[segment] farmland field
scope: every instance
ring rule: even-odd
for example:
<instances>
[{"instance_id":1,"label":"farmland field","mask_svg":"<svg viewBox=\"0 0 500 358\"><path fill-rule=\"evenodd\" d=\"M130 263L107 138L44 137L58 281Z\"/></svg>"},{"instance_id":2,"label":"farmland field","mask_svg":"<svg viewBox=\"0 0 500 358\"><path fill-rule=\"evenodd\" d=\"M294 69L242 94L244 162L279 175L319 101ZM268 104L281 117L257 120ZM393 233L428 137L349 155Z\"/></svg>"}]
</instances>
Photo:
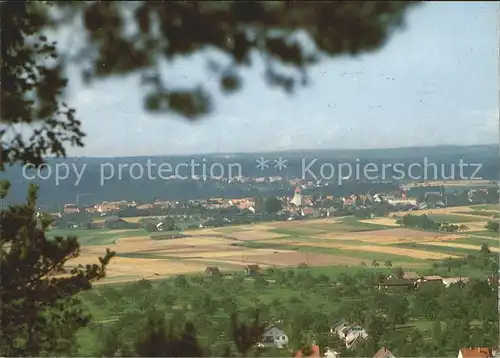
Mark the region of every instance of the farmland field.
<instances>
[{"instance_id":1,"label":"farmland field","mask_svg":"<svg viewBox=\"0 0 500 358\"><path fill-rule=\"evenodd\" d=\"M482 237L486 237L494 239L498 239L500 238L500 234L497 232L489 231L483 230L485 231L480 231L468 232L468 235Z\"/></svg>"},{"instance_id":2,"label":"farmland field","mask_svg":"<svg viewBox=\"0 0 500 358\"><path fill-rule=\"evenodd\" d=\"M138 280L144 278L159 278L182 274L202 273L207 266L218 266L221 271L237 271L249 264L258 264L264 268L272 266L293 268L304 263L311 267L358 267L377 262L384 263L389 260L392 264L408 268L431 268L434 261L454 257L460 257L479 250L482 244L487 243L493 252L498 252L498 237L487 231L481 231L486 220L479 216L457 214L458 211L472 211L472 206L431 210L438 217L450 217L472 226L474 231L450 234L415 230L392 225L394 218L384 218L360 220L350 217L263 223L231 227L184 230L181 238L152 239L152 235L140 229L124 230L51 230L48 235L78 236L82 245L80 256L68 262L69 267L81 264L97 263L97 257L103 255L106 247L117 252L107 271L107 278L102 282L120 282ZM468 221L470 217L480 221Z\"/></svg>"},{"instance_id":3,"label":"farmland field","mask_svg":"<svg viewBox=\"0 0 500 358\"><path fill-rule=\"evenodd\" d=\"M477 222L484 221L484 219L483 218L471 215L446 214L433 214L435 213L428 215L431 220L438 222L459 223Z\"/></svg>"},{"instance_id":4,"label":"farmland field","mask_svg":"<svg viewBox=\"0 0 500 358\"><path fill-rule=\"evenodd\" d=\"M496 212L500 211L500 204L487 204L483 205L477 205L470 208L473 210L477 210L492 211L496 211Z\"/></svg>"},{"instance_id":5,"label":"farmland field","mask_svg":"<svg viewBox=\"0 0 500 358\"><path fill-rule=\"evenodd\" d=\"M83 246L104 245L109 245L120 239L135 236L145 236L149 234L143 229L122 229L118 230L98 229L54 229L47 231L48 237L60 236L64 237L71 236L77 236L81 245Z\"/></svg>"}]
</instances>

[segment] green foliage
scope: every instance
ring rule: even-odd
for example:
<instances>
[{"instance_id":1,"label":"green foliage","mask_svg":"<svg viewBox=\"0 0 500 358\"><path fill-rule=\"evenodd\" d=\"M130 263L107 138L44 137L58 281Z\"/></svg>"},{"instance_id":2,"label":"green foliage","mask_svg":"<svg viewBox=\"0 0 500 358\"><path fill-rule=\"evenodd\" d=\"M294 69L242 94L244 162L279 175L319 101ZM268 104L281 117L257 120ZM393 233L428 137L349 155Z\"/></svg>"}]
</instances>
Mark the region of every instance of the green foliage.
<instances>
[{"instance_id":1,"label":"green foliage","mask_svg":"<svg viewBox=\"0 0 500 358\"><path fill-rule=\"evenodd\" d=\"M490 221L486 224L485 228L490 231L495 232L499 232L499 225L500 225L498 221Z\"/></svg>"},{"instance_id":2,"label":"green foliage","mask_svg":"<svg viewBox=\"0 0 500 358\"><path fill-rule=\"evenodd\" d=\"M199 357L203 356L202 350L197 341L195 329L192 324L186 324L185 328L181 334L177 336L172 332L167 332L164 317L156 312L148 312L148 320L142 335L136 343L135 351L139 357Z\"/></svg>"},{"instance_id":3,"label":"green foliage","mask_svg":"<svg viewBox=\"0 0 500 358\"><path fill-rule=\"evenodd\" d=\"M273 278L276 282L260 287L251 283L255 279L245 280L236 274L233 279L214 280L200 276L185 276L186 284L179 285L179 278L148 284L146 282L124 285L119 288L101 287L85 294L84 302L89 302L92 312L109 312L113 306L119 321L108 322L110 317L102 316L102 327L94 331L96 343L106 330L118 344L105 351L98 347L79 352L79 355L109 356L118 350L136 356L137 341L146 333L147 312L153 308L157 319L166 322L165 332L172 332L172 339L179 339L184 329L185 322L191 322L196 330L197 341L205 356L230 356L243 355L238 347L244 343L235 343L234 332L240 332L237 339L247 343L248 351L243 356L261 355L274 357L284 355L285 349L278 354L275 349L254 350L252 342L256 339L243 339L253 330L259 332L254 324L242 329L227 325L236 309L242 322L250 322L258 312L261 324L274 323L285 332L289 339L288 349L294 351L315 341L324 350L328 346L341 352L342 356L370 356L383 345L389 347L396 356L431 356L436 347L432 338L439 333L442 341L442 356L453 354L463 345L459 341L449 340L456 320L466 320L471 328L462 338L467 342L475 342L476 331L484 335L480 342L498 343L492 325L499 322L496 313L496 291L492 289L485 280L473 280L466 284L446 288L442 285L422 285L421 289L407 293L399 292L386 293L372 288L379 279L380 273L372 269L361 270L348 274L317 275L313 268L298 270L274 270ZM367 330L370 339L349 352L337 337L328 335L332 323L343 319L357 322ZM436 322L442 322L440 332L436 327ZM104 304L97 296L105 297Z\"/></svg>"},{"instance_id":4,"label":"green foliage","mask_svg":"<svg viewBox=\"0 0 500 358\"><path fill-rule=\"evenodd\" d=\"M64 266L68 260L79 256L79 246L76 237L57 237L51 241L46 238L45 231L51 222L36 217L36 209L37 187L30 186L27 204L10 207L0 212L1 241L0 299L2 317L0 335L2 356L32 356L58 354L64 354L74 349L74 336L78 329L85 326L90 319L82 310L76 294L91 288L91 282L104 277L105 268L114 253L107 250L106 255L99 258L99 264L75 267L68 272Z\"/></svg>"},{"instance_id":5,"label":"green foliage","mask_svg":"<svg viewBox=\"0 0 500 358\"><path fill-rule=\"evenodd\" d=\"M480 253L483 254L487 255L491 254L491 251L488 244L485 243L481 245Z\"/></svg>"},{"instance_id":6,"label":"green foliage","mask_svg":"<svg viewBox=\"0 0 500 358\"><path fill-rule=\"evenodd\" d=\"M10 188L10 182L6 180L1 180L0 183L0 200L2 200L7 196L9 188Z\"/></svg>"},{"instance_id":7,"label":"green foliage","mask_svg":"<svg viewBox=\"0 0 500 358\"><path fill-rule=\"evenodd\" d=\"M279 87L290 93L300 84L307 84L306 68L318 62L321 56L355 55L380 48L397 27L401 27L406 10L420 2L414 1L317 2L314 6L304 3L242 1L208 2L202 1L136 2L131 3L113 1L57 2L3 1L0 5L3 32L10 35L2 39L2 63L1 120L7 127L0 130L2 145L0 165L17 161L40 164L46 154L65 156L65 144L83 146L80 123L75 117L75 111L64 104L61 100L68 81L62 74L68 65L77 62L83 69L83 77L86 82L112 76L123 76L133 73L141 74L145 108L155 113L174 112L192 121L213 109L212 98L203 86L172 88L162 79L160 63L201 52L209 47L223 53L230 59L228 65L208 60L209 69L219 78L223 92L231 93L241 88L240 68L251 65L250 54L256 51L262 54L265 62L265 79L270 87ZM46 35L48 31L73 30L83 22L84 36L81 46L68 53ZM19 123L40 125L27 142L13 125ZM307 52L295 35L300 30L304 31L315 45L314 51ZM287 74L280 68L283 64L295 69L295 75ZM6 139L12 133L13 139Z\"/></svg>"},{"instance_id":8,"label":"green foliage","mask_svg":"<svg viewBox=\"0 0 500 358\"><path fill-rule=\"evenodd\" d=\"M144 225L144 229L148 232L156 232L157 230L157 229L156 225L152 222L146 222Z\"/></svg>"},{"instance_id":9,"label":"green foliage","mask_svg":"<svg viewBox=\"0 0 500 358\"><path fill-rule=\"evenodd\" d=\"M0 120L5 127L0 128L0 137L2 144L0 155L0 170L3 170L4 164L19 161L26 163L40 164L44 155L51 154L63 157L66 153L63 142L83 147L82 139L84 135L80 129L80 123L75 117L75 111L67 106L62 100L67 81L63 74L64 65L58 55L56 43L48 39L43 33L51 24L46 3L32 3L25 1L5 1L0 4L0 14L2 14L2 29L7 36L3 36L1 50L1 66L2 80L0 96L1 104ZM36 125L36 129L28 139L14 126L21 124Z\"/></svg>"},{"instance_id":10,"label":"green foliage","mask_svg":"<svg viewBox=\"0 0 500 358\"><path fill-rule=\"evenodd\" d=\"M400 225L412 228L419 228L425 230L447 232L452 232L463 231L468 228L464 225L459 225L451 224L447 221L437 222L432 219L439 219L446 220L451 219L451 216L445 215L440 216L436 215L429 216L424 214L425 215L414 215L408 214L395 221Z\"/></svg>"},{"instance_id":11,"label":"green foliage","mask_svg":"<svg viewBox=\"0 0 500 358\"><path fill-rule=\"evenodd\" d=\"M271 197L266 199L264 205L266 213L273 213L273 214L278 212L283 209L282 208L283 204L282 203L279 199L274 197Z\"/></svg>"}]
</instances>

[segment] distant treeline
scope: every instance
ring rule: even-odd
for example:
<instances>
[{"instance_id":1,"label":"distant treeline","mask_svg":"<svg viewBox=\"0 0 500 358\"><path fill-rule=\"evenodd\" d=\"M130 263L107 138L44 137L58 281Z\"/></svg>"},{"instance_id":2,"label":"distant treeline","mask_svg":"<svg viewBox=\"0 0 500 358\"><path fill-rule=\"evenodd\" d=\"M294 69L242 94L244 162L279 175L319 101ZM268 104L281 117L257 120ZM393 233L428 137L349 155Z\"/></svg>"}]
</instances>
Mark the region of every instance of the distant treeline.
<instances>
[{"instance_id":1,"label":"distant treeline","mask_svg":"<svg viewBox=\"0 0 500 358\"><path fill-rule=\"evenodd\" d=\"M423 229L424 230L435 231L454 232L461 231L465 229L465 225L457 225L451 224L444 222L437 222L432 220L426 215L413 215L409 214L397 219L396 223L406 227Z\"/></svg>"}]
</instances>

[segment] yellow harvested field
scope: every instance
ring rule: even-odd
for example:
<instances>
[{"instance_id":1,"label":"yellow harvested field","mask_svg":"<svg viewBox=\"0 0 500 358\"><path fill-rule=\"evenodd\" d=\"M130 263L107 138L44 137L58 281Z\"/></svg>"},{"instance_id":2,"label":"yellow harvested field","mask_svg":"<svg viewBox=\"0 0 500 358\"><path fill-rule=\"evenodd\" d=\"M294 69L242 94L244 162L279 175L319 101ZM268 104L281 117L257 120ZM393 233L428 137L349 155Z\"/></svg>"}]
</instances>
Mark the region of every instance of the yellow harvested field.
<instances>
[{"instance_id":1,"label":"yellow harvested field","mask_svg":"<svg viewBox=\"0 0 500 358\"><path fill-rule=\"evenodd\" d=\"M396 225L396 220L395 218L383 217L381 218L376 218L372 219L360 220L360 222L364 223L380 225L387 226L392 226L397 227L401 225L397 224Z\"/></svg>"},{"instance_id":2,"label":"yellow harvested field","mask_svg":"<svg viewBox=\"0 0 500 358\"><path fill-rule=\"evenodd\" d=\"M288 229L300 228L309 229L315 229L314 226L321 225L330 224L334 224L340 222L340 220L335 218L324 218L326 219L305 220L287 221L274 223L272 228L277 229L283 228Z\"/></svg>"},{"instance_id":3,"label":"yellow harvested field","mask_svg":"<svg viewBox=\"0 0 500 358\"><path fill-rule=\"evenodd\" d=\"M110 245L88 246L84 246L80 249L82 254L102 255L106 248L117 252L124 253L151 251L157 251L178 248L190 248L194 249L212 247L219 249L230 247L227 239L205 237L195 238L184 238L160 240L153 240L148 237L133 237L131 238L124 238L115 243Z\"/></svg>"},{"instance_id":4,"label":"yellow harvested field","mask_svg":"<svg viewBox=\"0 0 500 358\"><path fill-rule=\"evenodd\" d=\"M209 261L212 266L215 263L219 263L222 265L227 265L243 267L250 264L255 264L255 262L253 261L247 261L228 259L215 258L211 258ZM195 262L201 262L205 263L207 261L206 260L194 258L189 258L184 261ZM270 265L260 264L261 267L268 267L273 265Z\"/></svg>"},{"instance_id":5,"label":"yellow harvested field","mask_svg":"<svg viewBox=\"0 0 500 358\"><path fill-rule=\"evenodd\" d=\"M214 245L227 244L228 240L227 239L207 237L198 237L194 238L183 238L175 239L161 240L157 240L157 242L161 243L160 247L168 247L180 245L192 245L196 246L205 245Z\"/></svg>"},{"instance_id":6,"label":"yellow harvested field","mask_svg":"<svg viewBox=\"0 0 500 358\"><path fill-rule=\"evenodd\" d=\"M133 258L127 258L117 257L112 260L108 270L114 274L119 275L127 274L144 275L155 275L153 274L165 275L194 272L203 272L206 266L198 263L190 263L172 260L145 259Z\"/></svg>"},{"instance_id":7,"label":"yellow harvested field","mask_svg":"<svg viewBox=\"0 0 500 358\"><path fill-rule=\"evenodd\" d=\"M248 256L254 255L267 254L275 252L292 253L293 251L276 250L264 249L241 249L239 250L232 250L218 251L204 252L192 253L188 252L175 255L182 258L187 257L191 257L195 256L198 258L213 258L234 257L243 260Z\"/></svg>"},{"instance_id":8,"label":"yellow harvested field","mask_svg":"<svg viewBox=\"0 0 500 358\"><path fill-rule=\"evenodd\" d=\"M419 250L407 249L395 247L385 246L370 246L350 245L346 245L338 244L337 248L341 249L382 253L393 255L397 255L410 257L420 259L444 259L450 257L459 257L457 256L440 253Z\"/></svg>"},{"instance_id":9,"label":"yellow harvested field","mask_svg":"<svg viewBox=\"0 0 500 358\"><path fill-rule=\"evenodd\" d=\"M136 276L131 276L109 277L107 276L103 279L99 280L92 283L93 286L97 286L106 284L119 283L131 282L140 280L141 279ZM159 278L161 277L156 277Z\"/></svg>"},{"instance_id":10,"label":"yellow harvested field","mask_svg":"<svg viewBox=\"0 0 500 358\"><path fill-rule=\"evenodd\" d=\"M315 247L334 248L338 248L342 246L342 244L341 243L337 243L334 241L313 241L315 242L307 241L296 241L292 242L286 243L293 246L300 246Z\"/></svg>"},{"instance_id":11,"label":"yellow harvested field","mask_svg":"<svg viewBox=\"0 0 500 358\"><path fill-rule=\"evenodd\" d=\"M430 259L442 259L450 257L461 257L460 252L452 256L446 253L427 251L415 248L401 248L387 245L397 243L423 243L436 246L453 247L480 250L478 245L459 244L452 241L464 237L464 233L434 233L399 227L395 222L395 217L365 219L360 222L395 227L391 229L365 231L355 231L356 227L337 218L264 223L232 227L192 229L183 232L183 237L174 239L153 239L148 235L135 234L129 230L114 230L109 232L119 237L126 234L138 236L123 237L107 245L81 246L81 256L68 262L68 266L98 263L97 256L103 256L107 247L120 255L113 259L108 269L108 276L104 282L123 282L145 278L159 278L183 274L204 272L206 266L216 265L223 271L238 270L247 264L257 264L264 268L269 266L294 267L302 263L312 266L358 266L370 256L366 254L370 252L398 256L397 264L405 267L417 267L420 263L410 262L410 258L423 260ZM313 252L287 250L268 248L252 248L242 246L249 241L270 244L282 244L290 246L307 246L338 249ZM460 215L455 211L471 211L470 206L429 210L434 214L447 214ZM470 231L483 231L483 222L465 222ZM277 228L288 229L297 235L289 235L272 232ZM421 267L428 267L430 262L420 261ZM498 247L491 247L491 251L500 252ZM493 246L496 239L491 238ZM417 211L419 215L426 211Z\"/></svg>"},{"instance_id":12,"label":"yellow harvested field","mask_svg":"<svg viewBox=\"0 0 500 358\"><path fill-rule=\"evenodd\" d=\"M286 266L296 266L302 263L305 263L310 266L350 265L359 265L363 259L353 257L332 255L317 253L310 253L293 251L287 252L280 251L282 252L270 253L264 253L253 255L246 255L245 260L247 264L252 263L263 265ZM232 260L237 260L237 257L233 257Z\"/></svg>"},{"instance_id":13,"label":"yellow harvested field","mask_svg":"<svg viewBox=\"0 0 500 358\"><path fill-rule=\"evenodd\" d=\"M192 238L191 237L185 238L168 239L160 240L155 240L148 237L138 238L132 238L135 240L124 239L120 240L119 244L125 245L132 244L143 244L146 242L150 244L154 245L158 247L171 247L180 245L185 246L191 245L195 246L200 245L210 245L227 244L228 240L226 239L215 237L205 237L201 236Z\"/></svg>"},{"instance_id":14,"label":"yellow harvested field","mask_svg":"<svg viewBox=\"0 0 500 358\"><path fill-rule=\"evenodd\" d=\"M143 277L150 275L168 275L184 273L199 272L203 272L206 266L201 263L172 260L135 258L114 257L110 262L106 271L107 276L109 277L125 275L131 275ZM81 256L73 260L68 261L68 265L89 264L98 263L95 257L85 256Z\"/></svg>"},{"instance_id":15,"label":"yellow harvested field","mask_svg":"<svg viewBox=\"0 0 500 358\"><path fill-rule=\"evenodd\" d=\"M316 242L317 241L310 241L298 240L292 237L285 237L283 238L270 239L264 240L260 240L263 242L261 243L270 244L279 244L292 245L298 243L304 243L308 242L311 244L309 245L304 244L304 246L314 246Z\"/></svg>"},{"instance_id":16,"label":"yellow harvested field","mask_svg":"<svg viewBox=\"0 0 500 358\"><path fill-rule=\"evenodd\" d=\"M265 240L269 239L278 238L286 236L281 234L265 231L259 231L253 230L255 231L243 231L231 233L228 235L233 238L244 241Z\"/></svg>"},{"instance_id":17,"label":"yellow harvested field","mask_svg":"<svg viewBox=\"0 0 500 358\"><path fill-rule=\"evenodd\" d=\"M155 254L163 255L168 256L179 256L178 254L190 253L191 254L196 254L208 252L225 251L241 251L243 248L235 246L229 246L217 245L215 246L178 246L167 248L161 248L157 250L151 251Z\"/></svg>"},{"instance_id":18,"label":"yellow harvested field","mask_svg":"<svg viewBox=\"0 0 500 358\"><path fill-rule=\"evenodd\" d=\"M330 238L328 237L336 238L340 236L348 236L354 239L370 238L374 239L383 238L402 238L406 237L411 238L419 238L429 236L429 233L427 232L402 228L392 229L371 231L351 232L347 233L335 232L316 236L319 237ZM435 235L433 232L433 236L439 236L440 234L436 233Z\"/></svg>"},{"instance_id":19,"label":"yellow harvested field","mask_svg":"<svg viewBox=\"0 0 500 358\"><path fill-rule=\"evenodd\" d=\"M461 236L456 235L449 235L437 233L432 233L432 235L427 232L402 228L398 229L380 230L375 231L355 232L345 233L335 232L326 234L316 235L314 237L323 240L351 240L381 244L387 244L405 242L440 241L453 240Z\"/></svg>"},{"instance_id":20,"label":"yellow harvested field","mask_svg":"<svg viewBox=\"0 0 500 358\"><path fill-rule=\"evenodd\" d=\"M481 246L468 244L455 243L451 242L450 243L440 242L435 242L431 243L425 243L429 245L448 247L453 247L467 249L478 251L481 249ZM500 252L500 247L490 246L489 247L490 251L495 252Z\"/></svg>"}]
</instances>

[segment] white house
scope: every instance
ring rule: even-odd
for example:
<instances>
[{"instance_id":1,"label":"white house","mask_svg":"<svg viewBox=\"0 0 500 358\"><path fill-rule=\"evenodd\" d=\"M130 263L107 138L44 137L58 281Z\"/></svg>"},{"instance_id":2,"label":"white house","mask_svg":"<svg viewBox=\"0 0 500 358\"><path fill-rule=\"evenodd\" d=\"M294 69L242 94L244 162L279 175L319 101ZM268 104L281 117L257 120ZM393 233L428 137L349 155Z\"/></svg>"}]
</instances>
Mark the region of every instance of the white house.
<instances>
[{"instance_id":1,"label":"white house","mask_svg":"<svg viewBox=\"0 0 500 358\"><path fill-rule=\"evenodd\" d=\"M349 348L353 347L358 340L363 339L363 340L368 338L368 336L365 330L365 329L358 325L354 325L346 330L345 335L345 339L346 347Z\"/></svg>"},{"instance_id":2,"label":"white house","mask_svg":"<svg viewBox=\"0 0 500 358\"><path fill-rule=\"evenodd\" d=\"M269 347L274 345L278 348L284 348L288 343L288 338L284 331L280 329L275 326L269 326L263 334L262 342L257 346L262 347Z\"/></svg>"},{"instance_id":3,"label":"white house","mask_svg":"<svg viewBox=\"0 0 500 358\"><path fill-rule=\"evenodd\" d=\"M356 342L360 339L367 339L368 336L364 328L359 325L350 323L346 321L342 321L337 324L331 329L331 333L336 333L345 343L347 348L353 347Z\"/></svg>"},{"instance_id":4,"label":"white house","mask_svg":"<svg viewBox=\"0 0 500 358\"><path fill-rule=\"evenodd\" d=\"M336 351L329 348L327 348L324 354L324 358L338 358L340 357L340 353Z\"/></svg>"}]
</instances>

